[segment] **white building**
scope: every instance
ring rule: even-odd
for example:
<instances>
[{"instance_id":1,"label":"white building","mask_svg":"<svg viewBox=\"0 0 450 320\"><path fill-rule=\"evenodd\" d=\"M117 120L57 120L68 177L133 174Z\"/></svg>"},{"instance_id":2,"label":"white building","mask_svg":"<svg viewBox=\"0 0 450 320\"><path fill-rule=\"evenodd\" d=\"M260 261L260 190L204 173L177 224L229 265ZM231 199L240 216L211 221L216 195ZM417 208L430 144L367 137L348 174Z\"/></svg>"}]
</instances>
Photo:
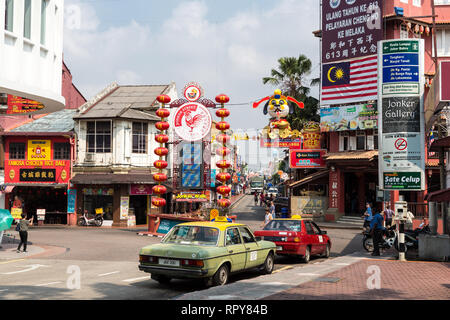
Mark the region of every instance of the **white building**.
<instances>
[{"instance_id":1,"label":"white building","mask_svg":"<svg viewBox=\"0 0 450 320\"><path fill-rule=\"evenodd\" d=\"M114 226L126 225L128 221L121 215L122 201L124 197L129 199L130 216L135 215L138 224L146 224L147 215L150 211L150 203L151 187L158 183L153 180L151 173L159 171L152 164L160 158L153 152L159 145L154 138L159 132L155 127L155 123L161 120L154 112L160 105L156 100L158 95L165 94L171 97L172 101L177 98L175 83L168 85L138 86L120 86L116 84L111 85L93 99L79 108L78 113L74 118L77 141L77 150L76 161L73 169L74 175L72 182L77 190L77 203L78 213L85 212L94 213L96 208L102 208L107 215L107 219L114 221ZM170 159L168 168L172 168ZM167 171L169 178L171 173Z\"/></svg>"},{"instance_id":2,"label":"white building","mask_svg":"<svg viewBox=\"0 0 450 320\"><path fill-rule=\"evenodd\" d=\"M48 113L64 109L65 103L61 86L62 82L63 26L64 0L0 0L0 20L2 24L0 28L0 94L9 94L37 101L43 104L45 108L35 113Z\"/></svg>"}]
</instances>

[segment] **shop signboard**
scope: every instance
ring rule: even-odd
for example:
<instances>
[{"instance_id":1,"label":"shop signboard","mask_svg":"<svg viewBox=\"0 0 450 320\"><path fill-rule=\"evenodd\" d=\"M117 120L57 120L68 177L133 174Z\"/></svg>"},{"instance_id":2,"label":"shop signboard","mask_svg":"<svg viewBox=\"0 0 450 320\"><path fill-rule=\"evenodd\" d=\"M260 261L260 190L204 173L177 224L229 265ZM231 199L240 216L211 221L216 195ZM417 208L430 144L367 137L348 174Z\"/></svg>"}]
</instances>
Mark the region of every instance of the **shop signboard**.
<instances>
[{"instance_id":1,"label":"shop signboard","mask_svg":"<svg viewBox=\"0 0 450 320\"><path fill-rule=\"evenodd\" d=\"M216 186L215 181L216 181L216 177L217 169L212 169L211 172L211 184L210 184L213 189Z\"/></svg>"},{"instance_id":2,"label":"shop signboard","mask_svg":"<svg viewBox=\"0 0 450 320\"><path fill-rule=\"evenodd\" d=\"M151 185L141 184L131 184L130 187L130 195L152 195L152 187Z\"/></svg>"},{"instance_id":3,"label":"shop signboard","mask_svg":"<svg viewBox=\"0 0 450 320\"><path fill-rule=\"evenodd\" d=\"M182 105L176 110L174 115L173 120L172 126L179 137L185 141L197 141L201 140L207 136L210 132L212 124L212 119L211 115L208 110L205 106L199 103L195 102L191 102Z\"/></svg>"},{"instance_id":4,"label":"shop signboard","mask_svg":"<svg viewBox=\"0 0 450 320\"><path fill-rule=\"evenodd\" d=\"M71 174L71 161L54 159L53 154L54 154L53 145L56 143L68 143L68 140L63 138L54 138L50 140L46 140L19 138L9 138L6 144L7 152L7 156L5 162L5 182L10 184L19 183L40 184L44 183L51 184L68 184ZM26 146L25 151L23 155L23 159L10 159L12 154L11 145L23 144Z\"/></svg>"},{"instance_id":5,"label":"shop signboard","mask_svg":"<svg viewBox=\"0 0 450 320\"><path fill-rule=\"evenodd\" d=\"M320 124L321 132L345 131L352 130L378 129L378 114L377 103L371 104L358 104L342 107L320 108L321 123Z\"/></svg>"},{"instance_id":6,"label":"shop signboard","mask_svg":"<svg viewBox=\"0 0 450 320\"><path fill-rule=\"evenodd\" d=\"M176 202L207 202L209 199L208 195L204 193L200 192L181 192L177 194L176 194L175 198Z\"/></svg>"},{"instance_id":7,"label":"shop signboard","mask_svg":"<svg viewBox=\"0 0 450 320\"><path fill-rule=\"evenodd\" d=\"M335 171L331 171L329 175L329 186L330 184L329 193L329 198L331 199L329 207L332 208L338 208L338 201L340 196L339 189L339 180L338 173Z\"/></svg>"},{"instance_id":8,"label":"shop signboard","mask_svg":"<svg viewBox=\"0 0 450 320\"><path fill-rule=\"evenodd\" d=\"M379 71L379 103L380 107L379 138L379 180L383 182L379 189L386 190L400 190L421 191L425 190L425 125L423 109L424 67L424 40L416 39L414 40L387 40L379 43L379 63L381 67Z\"/></svg>"},{"instance_id":9,"label":"shop signboard","mask_svg":"<svg viewBox=\"0 0 450 320\"><path fill-rule=\"evenodd\" d=\"M175 226L182 223L184 223L187 221L176 220L161 218L161 220L158 228L157 233L162 234L166 234Z\"/></svg>"},{"instance_id":10,"label":"shop signboard","mask_svg":"<svg viewBox=\"0 0 450 320\"><path fill-rule=\"evenodd\" d=\"M290 168L294 169L315 168L326 168L326 163L324 159L324 155L326 154L327 150L290 150Z\"/></svg>"},{"instance_id":11,"label":"shop signboard","mask_svg":"<svg viewBox=\"0 0 450 320\"><path fill-rule=\"evenodd\" d=\"M75 212L76 200L77 190L75 189L69 189L68 192L68 201L67 212L70 213L77 213Z\"/></svg>"},{"instance_id":12,"label":"shop signboard","mask_svg":"<svg viewBox=\"0 0 450 320\"><path fill-rule=\"evenodd\" d=\"M41 103L36 101L20 97L12 95L7 95L7 109L6 113L9 115L21 114L25 114L38 111L44 109L45 106Z\"/></svg>"},{"instance_id":13,"label":"shop signboard","mask_svg":"<svg viewBox=\"0 0 450 320\"><path fill-rule=\"evenodd\" d=\"M37 216L37 220L40 221L45 221L46 209L37 209L36 212Z\"/></svg>"}]
</instances>

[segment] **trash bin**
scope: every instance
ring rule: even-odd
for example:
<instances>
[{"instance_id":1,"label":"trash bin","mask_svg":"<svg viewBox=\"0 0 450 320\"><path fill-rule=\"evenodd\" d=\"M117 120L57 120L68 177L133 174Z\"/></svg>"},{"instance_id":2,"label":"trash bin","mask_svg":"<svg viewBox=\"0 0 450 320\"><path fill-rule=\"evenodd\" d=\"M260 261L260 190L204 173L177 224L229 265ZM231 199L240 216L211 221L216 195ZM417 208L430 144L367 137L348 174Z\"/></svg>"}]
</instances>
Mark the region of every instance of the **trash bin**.
<instances>
[{"instance_id":1,"label":"trash bin","mask_svg":"<svg viewBox=\"0 0 450 320\"><path fill-rule=\"evenodd\" d=\"M283 207L282 209L281 207L281 214L282 218L288 218L288 208Z\"/></svg>"}]
</instances>

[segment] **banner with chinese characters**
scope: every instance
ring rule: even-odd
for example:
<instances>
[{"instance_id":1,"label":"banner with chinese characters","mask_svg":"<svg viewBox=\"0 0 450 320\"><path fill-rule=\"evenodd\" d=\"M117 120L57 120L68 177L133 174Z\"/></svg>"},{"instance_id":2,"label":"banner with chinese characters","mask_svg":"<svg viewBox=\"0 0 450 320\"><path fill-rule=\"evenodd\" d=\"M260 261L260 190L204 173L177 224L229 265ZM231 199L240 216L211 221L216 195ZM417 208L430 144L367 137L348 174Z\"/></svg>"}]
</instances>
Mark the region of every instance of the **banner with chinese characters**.
<instances>
[{"instance_id":1,"label":"banner with chinese characters","mask_svg":"<svg viewBox=\"0 0 450 320\"><path fill-rule=\"evenodd\" d=\"M38 111L44 108L44 106L42 103L32 100L12 95L7 95L7 114L12 114L10 115L19 114L25 114Z\"/></svg>"},{"instance_id":2,"label":"banner with chinese characters","mask_svg":"<svg viewBox=\"0 0 450 320\"><path fill-rule=\"evenodd\" d=\"M322 63L326 63L355 58L363 57L377 53L377 42L383 39L382 8L383 0L322 0Z\"/></svg>"}]
</instances>

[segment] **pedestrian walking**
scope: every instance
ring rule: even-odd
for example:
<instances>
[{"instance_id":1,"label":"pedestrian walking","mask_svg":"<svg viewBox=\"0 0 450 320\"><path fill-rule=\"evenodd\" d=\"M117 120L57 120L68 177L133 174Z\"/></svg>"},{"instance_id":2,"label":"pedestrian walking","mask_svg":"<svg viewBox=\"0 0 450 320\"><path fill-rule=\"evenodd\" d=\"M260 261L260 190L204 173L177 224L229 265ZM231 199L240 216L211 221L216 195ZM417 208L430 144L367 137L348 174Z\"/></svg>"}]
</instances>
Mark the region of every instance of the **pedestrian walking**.
<instances>
[{"instance_id":1,"label":"pedestrian walking","mask_svg":"<svg viewBox=\"0 0 450 320\"><path fill-rule=\"evenodd\" d=\"M255 191L254 198L255 206L257 206L258 202L258 192Z\"/></svg>"},{"instance_id":2,"label":"pedestrian walking","mask_svg":"<svg viewBox=\"0 0 450 320\"><path fill-rule=\"evenodd\" d=\"M392 219L394 215L394 214L393 210L390 209L390 205L388 203L384 211L384 215L385 219L386 227L390 227L392 224Z\"/></svg>"},{"instance_id":3,"label":"pedestrian walking","mask_svg":"<svg viewBox=\"0 0 450 320\"><path fill-rule=\"evenodd\" d=\"M260 194L260 206L263 206L265 203L265 196L263 192Z\"/></svg>"},{"instance_id":4,"label":"pedestrian walking","mask_svg":"<svg viewBox=\"0 0 450 320\"><path fill-rule=\"evenodd\" d=\"M380 256L380 244L382 243L383 237L384 228L383 225L383 218L379 211L376 211L376 213L372 218L370 225L370 232L373 236L374 252L373 250L372 256Z\"/></svg>"},{"instance_id":5,"label":"pedestrian walking","mask_svg":"<svg viewBox=\"0 0 450 320\"><path fill-rule=\"evenodd\" d=\"M18 222L19 228L20 241L19 245L17 249L17 253L20 253L20 250L23 244L24 248L23 252L27 252L27 248L28 232L29 226L32 226L34 218L32 218L28 220L24 219L26 218L26 214L22 213L22 218L23 219Z\"/></svg>"},{"instance_id":6,"label":"pedestrian walking","mask_svg":"<svg viewBox=\"0 0 450 320\"><path fill-rule=\"evenodd\" d=\"M269 209L266 209L265 212L265 216L264 221L261 227L264 228L265 228L266 225L272 220L273 220L273 216L271 214Z\"/></svg>"},{"instance_id":7,"label":"pedestrian walking","mask_svg":"<svg viewBox=\"0 0 450 320\"><path fill-rule=\"evenodd\" d=\"M367 230L370 226L370 224L373 218L372 210L371 206L369 202L367 202L366 205L366 210L363 216L364 218L364 223L363 228Z\"/></svg>"},{"instance_id":8,"label":"pedestrian walking","mask_svg":"<svg viewBox=\"0 0 450 320\"><path fill-rule=\"evenodd\" d=\"M273 200L272 202L271 200L269 209L271 214L274 219L276 218L275 207Z\"/></svg>"}]
</instances>

